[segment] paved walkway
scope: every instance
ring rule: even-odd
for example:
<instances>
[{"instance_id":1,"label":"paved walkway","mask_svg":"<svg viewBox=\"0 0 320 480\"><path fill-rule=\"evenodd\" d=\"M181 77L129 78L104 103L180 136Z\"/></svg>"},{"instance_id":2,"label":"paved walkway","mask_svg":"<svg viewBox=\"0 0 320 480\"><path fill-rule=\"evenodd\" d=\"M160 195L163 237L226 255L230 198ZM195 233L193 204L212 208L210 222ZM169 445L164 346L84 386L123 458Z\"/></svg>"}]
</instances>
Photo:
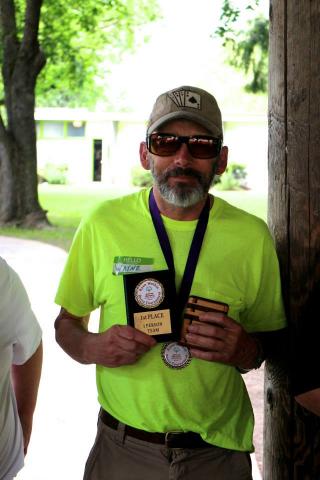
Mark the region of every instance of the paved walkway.
<instances>
[{"instance_id":1,"label":"paved walkway","mask_svg":"<svg viewBox=\"0 0 320 480\"><path fill-rule=\"evenodd\" d=\"M96 394L94 366L79 365L67 356L57 345L54 338L53 322L59 310L53 300L67 254L61 249L44 243L7 237L0 237L0 254L19 274L28 292L34 310L43 330L44 356L43 370L31 441L25 467L18 476L16 480L81 480L85 461L94 439L98 409ZM246 374L245 379L253 404L256 418L255 443L257 455L252 455L254 474L254 480L261 480L258 465L261 469L262 457L262 410L263 370ZM97 315L93 320L97 323Z\"/></svg>"}]
</instances>

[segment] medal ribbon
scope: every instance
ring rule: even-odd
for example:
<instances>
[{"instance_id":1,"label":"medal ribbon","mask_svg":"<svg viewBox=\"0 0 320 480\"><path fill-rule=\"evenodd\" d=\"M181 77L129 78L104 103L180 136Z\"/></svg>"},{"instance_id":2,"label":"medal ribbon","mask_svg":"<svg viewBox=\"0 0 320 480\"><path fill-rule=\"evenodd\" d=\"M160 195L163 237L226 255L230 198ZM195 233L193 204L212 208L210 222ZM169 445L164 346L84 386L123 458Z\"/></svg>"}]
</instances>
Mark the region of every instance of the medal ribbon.
<instances>
[{"instance_id":1,"label":"medal ribbon","mask_svg":"<svg viewBox=\"0 0 320 480\"><path fill-rule=\"evenodd\" d=\"M177 314L177 318L181 321L181 317L190 292L196 268L208 221L210 209L210 199L208 194L206 202L200 214L193 237L179 291L176 295L177 297L177 302L175 312ZM163 223L159 209L156 203L152 188L149 197L149 206L150 212L163 254L165 258L168 268L175 279L175 269L172 251L169 239Z\"/></svg>"}]
</instances>

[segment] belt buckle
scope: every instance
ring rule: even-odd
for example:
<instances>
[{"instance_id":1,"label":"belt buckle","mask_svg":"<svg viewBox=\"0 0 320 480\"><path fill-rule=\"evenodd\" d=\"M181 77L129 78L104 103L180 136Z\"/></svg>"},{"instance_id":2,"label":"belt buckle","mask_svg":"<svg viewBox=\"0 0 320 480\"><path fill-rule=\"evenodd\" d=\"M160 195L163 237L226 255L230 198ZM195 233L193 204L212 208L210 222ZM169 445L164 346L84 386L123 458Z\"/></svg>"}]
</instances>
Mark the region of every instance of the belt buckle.
<instances>
[{"instance_id":1,"label":"belt buckle","mask_svg":"<svg viewBox=\"0 0 320 480\"><path fill-rule=\"evenodd\" d=\"M183 434L183 432L181 431L169 431L165 433L165 446L168 448L180 448L178 447L174 447L170 446L170 442L174 441L175 439L174 437L176 437L179 435ZM170 436L172 436L173 438L170 439Z\"/></svg>"}]
</instances>

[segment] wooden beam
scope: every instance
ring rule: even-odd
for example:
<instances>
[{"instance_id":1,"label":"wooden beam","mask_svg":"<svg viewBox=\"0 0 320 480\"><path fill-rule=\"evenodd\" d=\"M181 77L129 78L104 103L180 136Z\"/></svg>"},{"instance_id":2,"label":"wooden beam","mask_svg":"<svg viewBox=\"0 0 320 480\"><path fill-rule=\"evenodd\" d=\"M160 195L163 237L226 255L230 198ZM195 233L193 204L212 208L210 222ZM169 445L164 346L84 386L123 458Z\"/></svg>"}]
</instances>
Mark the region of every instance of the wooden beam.
<instances>
[{"instance_id":1,"label":"wooden beam","mask_svg":"<svg viewBox=\"0 0 320 480\"><path fill-rule=\"evenodd\" d=\"M294 355L299 355L299 332L309 330L312 336L313 323L319 321L319 314L305 316L305 311L315 286L320 283L320 54L320 2L313 0L271 0L270 7L269 131L269 207L268 222L276 243L282 274L284 298L293 340L292 349ZM310 480L320 478L320 435L319 420L299 407L289 393L289 384L285 362L277 361L266 365L265 396L265 431L264 480Z\"/></svg>"}]
</instances>

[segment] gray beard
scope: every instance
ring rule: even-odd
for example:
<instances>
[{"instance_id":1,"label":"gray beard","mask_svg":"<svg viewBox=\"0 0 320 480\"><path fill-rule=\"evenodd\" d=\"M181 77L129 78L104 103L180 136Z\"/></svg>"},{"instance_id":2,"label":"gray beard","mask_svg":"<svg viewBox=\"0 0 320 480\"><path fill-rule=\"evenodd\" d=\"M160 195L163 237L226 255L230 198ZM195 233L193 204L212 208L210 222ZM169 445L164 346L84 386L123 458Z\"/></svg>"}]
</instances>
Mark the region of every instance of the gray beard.
<instances>
[{"instance_id":1,"label":"gray beard","mask_svg":"<svg viewBox=\"0 0 320 480\"><path fill-rule=\"evenodd\" d=\"M180 167L168 169L161 174L157 174L154 167L153 159L150 156L149 162L154 182L158 189L161 196L169 203L175 206L184 208L193 206L194 205L205 199L212 184L213 184L215 172L215 168L213 165L212 174L204 175L190 168L183 169ZM176 176L180 174L189 175L198 180L198 185L190 187L184 183L178 183L174 186L170 186L168 183L168 179L172 176Z\"/></svg>"}]
</instances>

